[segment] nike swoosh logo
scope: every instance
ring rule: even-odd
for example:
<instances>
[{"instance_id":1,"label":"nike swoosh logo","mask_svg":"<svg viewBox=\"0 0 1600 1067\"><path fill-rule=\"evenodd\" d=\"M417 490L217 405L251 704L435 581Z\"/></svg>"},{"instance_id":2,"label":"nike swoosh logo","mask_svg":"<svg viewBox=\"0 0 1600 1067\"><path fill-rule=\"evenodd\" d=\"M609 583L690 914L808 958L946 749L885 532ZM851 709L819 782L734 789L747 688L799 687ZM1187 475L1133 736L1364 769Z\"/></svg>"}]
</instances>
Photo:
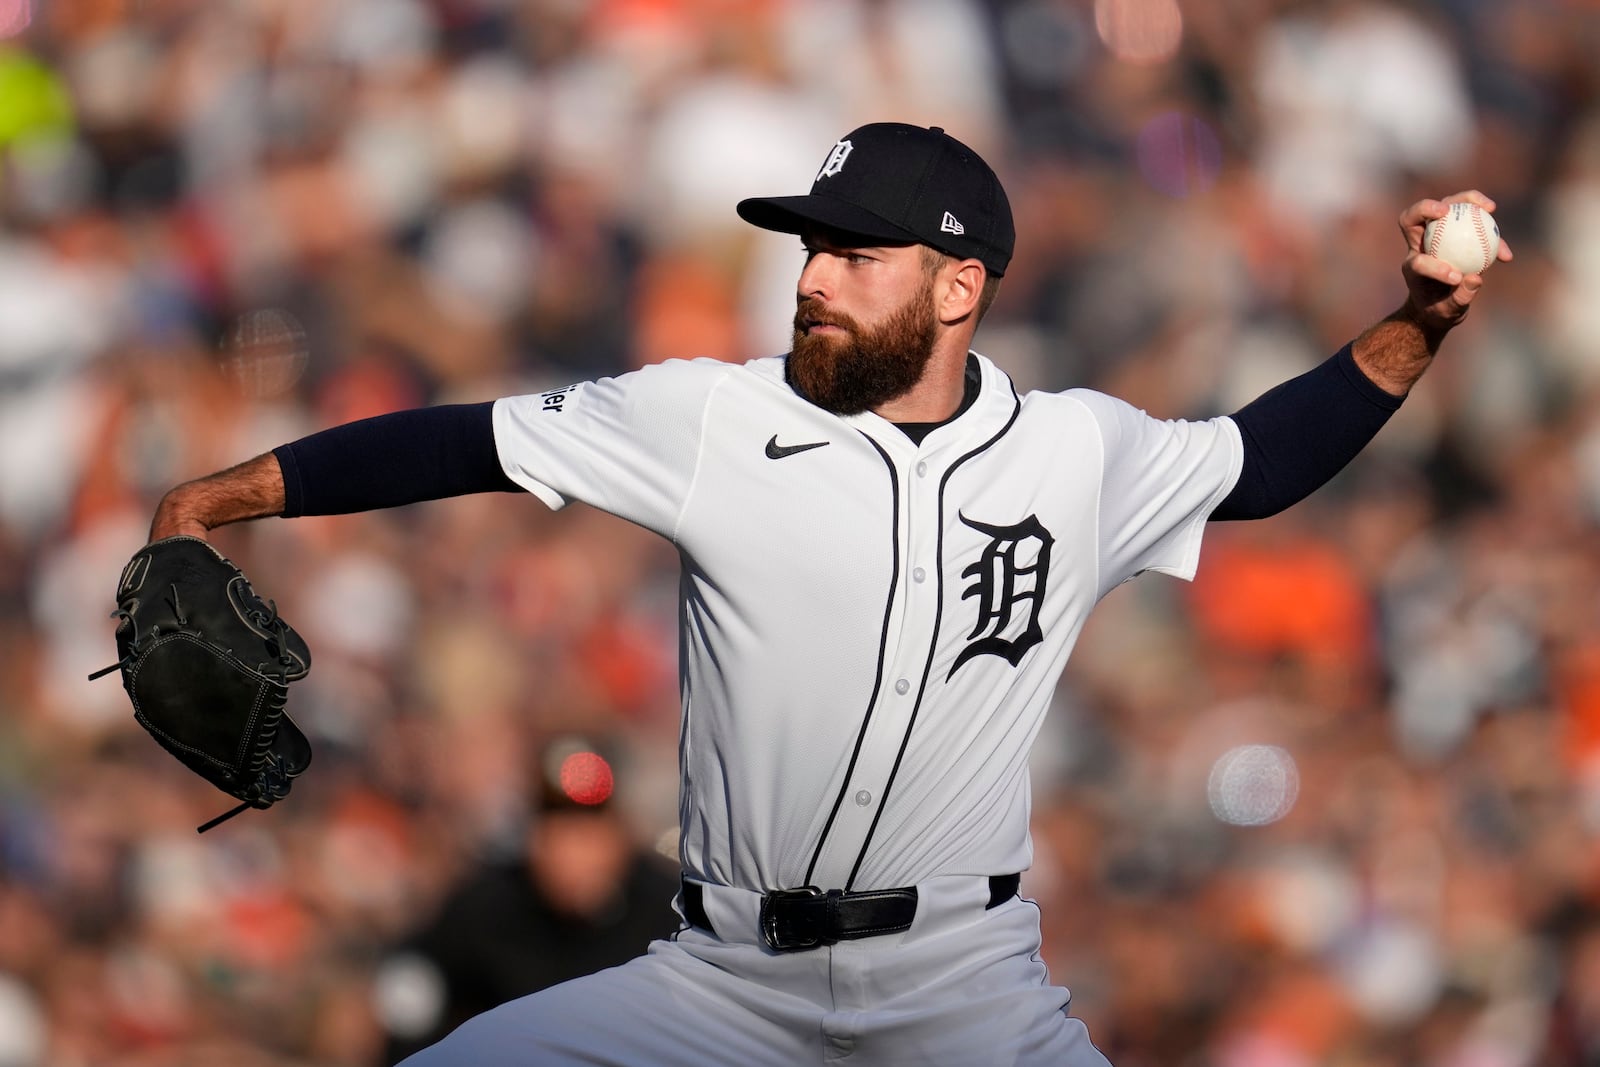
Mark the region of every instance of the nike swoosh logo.
<instances>
[{"instance_id":1,"label":"nike swoosh logo","mask_svg":"<svg viewBox=\"0 0 1600 1067\"><path fill-rule=\"evenodd\" d=\"M825 441L799 444L795 445L779 445L775 434L766 444L765 451L767 458L775 460L780 459L813 449L823 447L831 442Z\"/></svg>"}]
</instances>

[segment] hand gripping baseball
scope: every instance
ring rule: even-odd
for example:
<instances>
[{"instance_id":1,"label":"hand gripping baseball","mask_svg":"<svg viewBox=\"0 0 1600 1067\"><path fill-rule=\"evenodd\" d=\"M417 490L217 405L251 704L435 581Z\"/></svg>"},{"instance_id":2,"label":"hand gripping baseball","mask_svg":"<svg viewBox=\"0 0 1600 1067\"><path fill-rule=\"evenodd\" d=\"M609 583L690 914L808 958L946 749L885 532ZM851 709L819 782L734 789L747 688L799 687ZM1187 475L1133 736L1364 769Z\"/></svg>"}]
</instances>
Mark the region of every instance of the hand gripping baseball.
<instances>
[{"instance_id":1,"label":"hand gripping baseball","mask_svg":"<svg viewBox=\"0 0 1600 1067\"><path fill-rule=\"evenodd\" d=\"M139 724L190 769L242 802L237 807L198 828L201 833L249 807L266 808L288 795L293 778L305 770L311 760L311 744L285 712L288 684L308 674L311 654L304 640L277 614L275 604L261 601L242 572L200 537L177 536L155 541L135 554L122 572L117 591L118 662L90 676L91 680L119 669Z\"/></svg>"},{"instance_id":2,"label":"hand gripping baseball","mask_svg":"<svg viewBox=\"0 0 1600 1067\"><path fill-rule=\"evenodd\" d=\"M1481 272L1464 273L1443 258L1427 253L1426 237L1429 224L1448 215L1453 204L1474 204L1485 212L1493 212L1494 202L1479 191L1470 190L1446 197L1442 200L1426 199L1413 204L1400 214L1399 225L1409 250L1401 269L1409 290L1408 309L1411 316L1426 332L1442 334L1461 321L1484 281ZM1513 257L1509 244L1500 239L1493 260L1510 261Z\"/></svg>"}]
</instances>

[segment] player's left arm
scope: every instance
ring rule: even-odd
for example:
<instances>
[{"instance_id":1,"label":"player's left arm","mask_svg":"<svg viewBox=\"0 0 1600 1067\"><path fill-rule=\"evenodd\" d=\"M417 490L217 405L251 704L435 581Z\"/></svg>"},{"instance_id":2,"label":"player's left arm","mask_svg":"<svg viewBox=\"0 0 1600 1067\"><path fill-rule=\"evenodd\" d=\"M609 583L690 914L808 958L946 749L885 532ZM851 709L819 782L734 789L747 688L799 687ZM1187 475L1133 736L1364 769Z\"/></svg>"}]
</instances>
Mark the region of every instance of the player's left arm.
<instances>
[{"instance_id":1,"label":"player's left arm","mask_svg":"<svg viewBox=\"0 0 1600 1067\"><path fill-rule=\"evenodd\" d=\"M1429 366L1447 333L1462 321L1483 284L1482 274L1463 274L1442 260L1422 252L1426 223L1445 215L1449 203L1467 201L1493 211L1493 201L1474 190L1439 200L1426 199L1409 206L1397 220L1407 247L1401 270L1409 292L1405 303L1318 367L1275 388L1231 415L1244 444L1240 480L1209 517L1216 520L1260 518L1272 515L1303 499L1343 469L1375 436ZM1503 241L1496 257L1509 262L1513 254Z\"/></svg>"},{"instance_id":2,"label":"player's left arm","mask_svg":"<svg viewBox=\"0 0 1600 1067\"><path fill-rule=\"evenodd\" d=\"M177 486L164 496L153 519L151 540L182 534L204 538L215 527L263 517L346 514L480 492L521 492L520 487L506 476L497 457L492 421L492 403L432 406L376 416L322 430L221 472Z\"/></svg>"}]
</instances>

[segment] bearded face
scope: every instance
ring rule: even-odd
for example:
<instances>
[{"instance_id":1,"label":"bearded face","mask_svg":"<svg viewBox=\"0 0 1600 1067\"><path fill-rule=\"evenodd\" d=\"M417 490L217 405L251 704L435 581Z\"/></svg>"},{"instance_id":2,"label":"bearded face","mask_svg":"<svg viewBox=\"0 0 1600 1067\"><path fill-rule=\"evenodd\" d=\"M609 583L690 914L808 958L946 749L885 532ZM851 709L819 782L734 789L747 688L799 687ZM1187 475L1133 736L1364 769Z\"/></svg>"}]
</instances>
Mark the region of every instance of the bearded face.
<instances>
[{"instance_id":1,"label":"bearded face","mask_svg":"<svg viewBox=\"0 0 1600 1067\"><path fill-rule=\"evenodd\" d=\"M932 276L928 276L911 299L879 325L868 328L846 314L828 308L820 299L809 297L799 303L795 317L792 349L786 362L785 376L789 385L809 401L835 414L850 415L873 409L904 395L919 382L934 350L938 326ZM808 330L814 323L838 327L841 332Z\"/></svg>"}]
</instances>

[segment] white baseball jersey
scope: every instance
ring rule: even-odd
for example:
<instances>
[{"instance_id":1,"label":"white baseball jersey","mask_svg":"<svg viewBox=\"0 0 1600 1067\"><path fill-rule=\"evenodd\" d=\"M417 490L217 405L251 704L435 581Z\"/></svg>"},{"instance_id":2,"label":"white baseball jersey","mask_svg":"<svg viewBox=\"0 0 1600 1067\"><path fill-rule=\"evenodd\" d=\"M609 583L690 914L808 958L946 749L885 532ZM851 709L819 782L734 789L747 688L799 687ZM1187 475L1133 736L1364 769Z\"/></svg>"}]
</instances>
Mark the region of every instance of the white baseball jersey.
<instances>
[{"instance_id":1,"label":"white baseball jersey","mask_svg":"<svg viewBox=\"0 0 1600 1067\"><path fill-rule=\"evenodd\" d=\"M497 446L506 474L554 508L582 500L668 537L682 553L681 862L695 880L753 890L814 886L859 890L913 885L944 875L996 875L1030 866L1028 752L1079 631L1095 603L1120 582L1149 569L1192 578L1206 518L1238 478L1243 447L1232 420L1161 421L1093 390L1018 395L1005 373L979 355L980 392L970 408L917 443L873 413L841 418L800 399L784 382L782 356L737 365L708 360L675 361L549 393L502 399L493 410Z\"/></svg>"}]
</instances>

